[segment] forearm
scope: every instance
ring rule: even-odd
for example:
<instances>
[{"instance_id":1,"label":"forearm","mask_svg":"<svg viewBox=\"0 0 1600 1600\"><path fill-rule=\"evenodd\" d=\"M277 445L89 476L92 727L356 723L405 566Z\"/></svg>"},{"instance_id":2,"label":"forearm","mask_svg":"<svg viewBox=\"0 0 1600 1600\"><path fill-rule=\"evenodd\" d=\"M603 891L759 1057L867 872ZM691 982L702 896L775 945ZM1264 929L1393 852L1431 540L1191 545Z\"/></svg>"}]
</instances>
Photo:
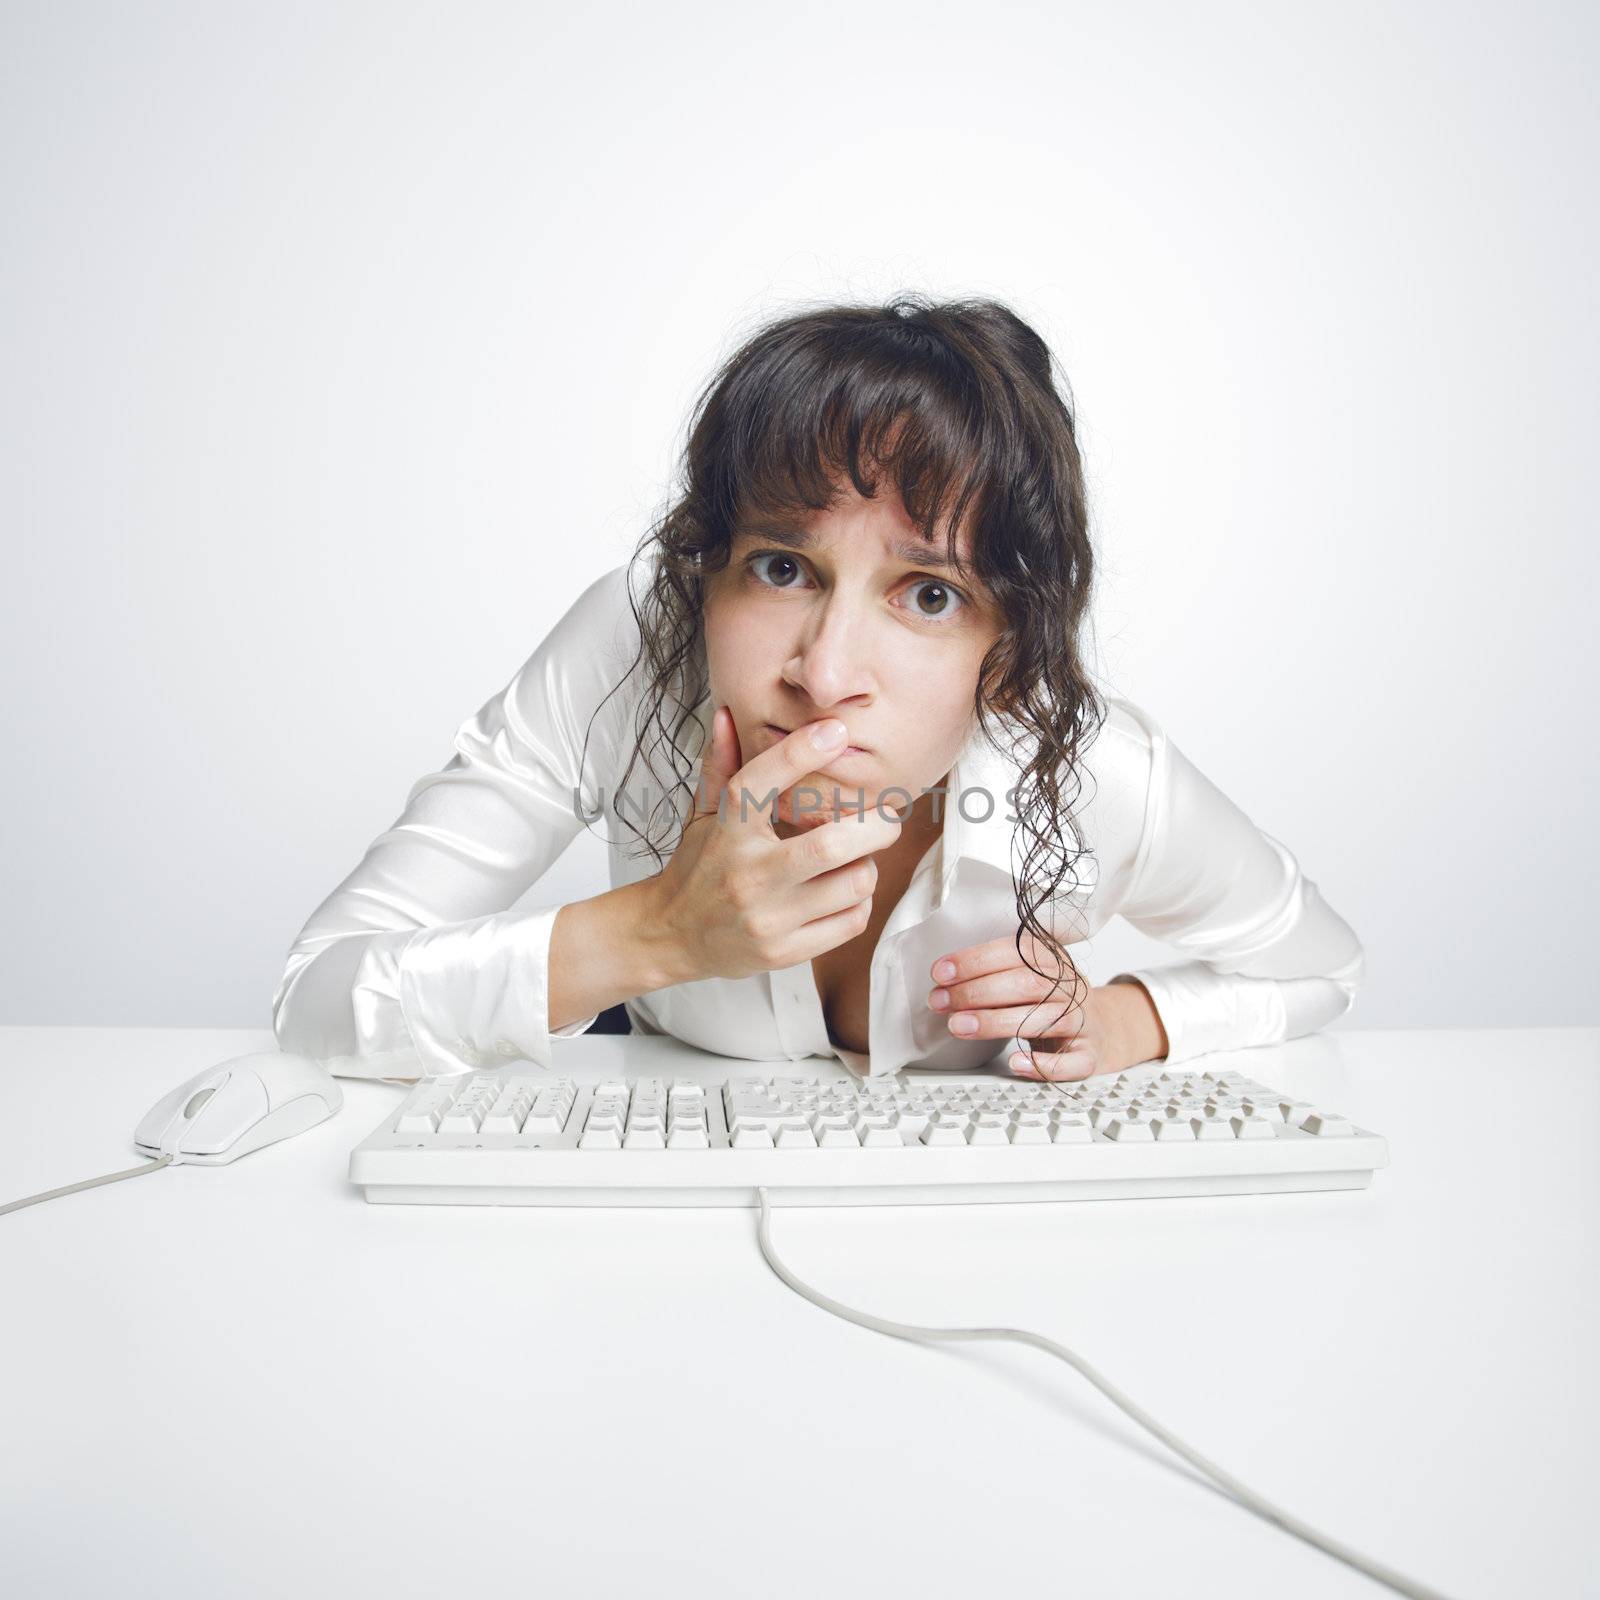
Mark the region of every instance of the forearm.
<instances>
[{"instance_id":1,"label":"forearm","mask_svg":"<svg viewBox=\"0 0 1600 1600\"><path fill-rule=\"evenodd\" d=\"M654 879L648 879L562 906L552 926L549 945L548 994L549 1027L553 1032L631 998L693 977L684 968L679 954L659 932Z\"/></svg>"}]
</instances>

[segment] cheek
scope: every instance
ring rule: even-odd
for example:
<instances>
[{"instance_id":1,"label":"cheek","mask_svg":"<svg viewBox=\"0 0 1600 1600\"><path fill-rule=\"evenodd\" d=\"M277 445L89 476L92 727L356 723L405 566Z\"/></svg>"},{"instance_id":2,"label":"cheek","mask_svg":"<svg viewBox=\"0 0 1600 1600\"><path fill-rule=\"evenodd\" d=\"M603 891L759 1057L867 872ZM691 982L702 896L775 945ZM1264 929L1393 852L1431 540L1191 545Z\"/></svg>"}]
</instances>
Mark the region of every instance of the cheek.
<instances>
[{"instance_id":1,"label":"cheek","mask_svg":"<svg viewBox=\"0 0 1600 1600\"><path fill-rule=\"evenodd\" d=\"M925 660L916 664L921 670L910 672L897 683L898 718L919 746L929 750L962 739L971 717L976 684L976 668L970 668L964 660L952 662Z\"/></svg>"},{"instance_id":2,"label":"cheek","mask_svg":"<svg viewBox=\"0 0 1600 1600\"><path fill-rule=\"evenodd\" d=\"M714 686L726 700L738 693L742 682L746 681L753 667L752 654L757 645L750 628L744 626L736 608L723 605L705 613L702 624L708 666Z\"/></svg>"},{"instance_id":3,"label":"cheek","mask_svg":"<svg viewBox=\"0 0 1600 1600\"><path fill-rule=\"evenodd\" d=\"M743 752L747 758L765 741L760 714L768 685L776 679L780 665L773 660L775 643L770 630L751 625L751 619L739 606L724 604L714 612L708 607L702 622L712 702L731 707Z\"/></svg>"},{"instance_id":4,"label":"cheek","mask_svg":"<svg viewBox=\"0 0 1600 1600\"><path fill-rule=\"evenodd\" d=\"M702 611L702 627L709 645L715 640L717 647L733 654L743 653L760 647L762 640L772 633L770 616L763 617L761 607L753 603L752 595L734 586L732 576L725 578L726 586L706 602Z\"/></svg>"}]
</instances>

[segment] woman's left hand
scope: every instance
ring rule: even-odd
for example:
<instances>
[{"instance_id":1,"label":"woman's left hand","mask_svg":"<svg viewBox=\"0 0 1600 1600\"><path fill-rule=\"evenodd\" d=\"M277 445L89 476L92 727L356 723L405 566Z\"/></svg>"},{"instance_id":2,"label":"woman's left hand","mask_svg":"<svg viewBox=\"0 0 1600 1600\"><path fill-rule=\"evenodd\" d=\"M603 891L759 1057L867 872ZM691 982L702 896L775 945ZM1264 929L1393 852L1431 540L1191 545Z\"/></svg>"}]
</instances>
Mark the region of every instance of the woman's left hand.
<instances>
[{"instance_id":1,"label":"woman's left hand","mask_svg":"<svg viewBox=\"0 0 1600 1600\"><path fill-rule=\"evenodd\" d=\"M937 986L927 998L931 1008L946 1015L952 1037L1003 1041L1019 1035L1029 1041L1033 1052L1012 1051L1007 1064L1014 1075L1052 1080L1077 1080L1094 1074L1118 1071L1132 1064L1125 1026L1128 1002L1143 994L1142 987L1116 985L1084 988L1070 962L1058 984L1019 961L1014 939L1002 938L953 952L934 963L931 974ZM1056 965L1047 947L1025 930L1022 944L1030 959L1048 974ZM1073 1005L1074 987L1082 997Z\"/></svg>"}]
</instances>

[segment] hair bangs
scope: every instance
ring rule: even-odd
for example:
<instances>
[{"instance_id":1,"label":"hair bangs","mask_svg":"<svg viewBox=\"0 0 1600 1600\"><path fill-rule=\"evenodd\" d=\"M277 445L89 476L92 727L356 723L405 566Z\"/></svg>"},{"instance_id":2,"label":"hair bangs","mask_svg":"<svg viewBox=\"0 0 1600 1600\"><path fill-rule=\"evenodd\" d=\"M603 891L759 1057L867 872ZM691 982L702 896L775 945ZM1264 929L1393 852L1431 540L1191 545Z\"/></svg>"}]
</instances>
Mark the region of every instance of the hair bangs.
<instances>
[{"instance_id":1,"label":"hair bangs","mask_svg":"<svg viewBox=\"0 0 1600 1600\"><path fill-rule=\"evenodd\" d=\"M892 486L922 539L942 542L952 569L970 574L972 565L958 547L958 532L977 506L993 502L994 465L977 399L978 383L941 341L922 338L913 327L880 325L849 330L848 339L829 328L791 348L780 342L751 354L722 396L731 422L713 459L718 481L712 499L726 517L719 534L728 543L753 520L783 519L828 511L851 486L867 499Z\"/></svg>"}]
</instances>

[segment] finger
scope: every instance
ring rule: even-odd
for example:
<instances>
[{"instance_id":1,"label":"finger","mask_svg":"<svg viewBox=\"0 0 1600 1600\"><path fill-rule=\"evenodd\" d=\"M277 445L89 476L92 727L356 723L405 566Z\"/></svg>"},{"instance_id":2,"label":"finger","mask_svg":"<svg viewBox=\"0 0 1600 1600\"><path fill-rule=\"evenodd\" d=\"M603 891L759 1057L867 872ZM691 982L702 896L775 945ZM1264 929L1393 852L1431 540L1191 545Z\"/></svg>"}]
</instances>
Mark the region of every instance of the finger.
<instances>
[{"instance_id":1,"label":"finger","mask_svg":"<svg viewBox=\"0 0 1600 1600\"><path fill-rule=\"evenodd\" d=\"M864 901L870 914L879 872L871 856L823 872L803 882L784 885L781 891L786 910L801 926L839 911L851 909Z\"/></svg>"},{"instance_id":2,"label":"finger","mask_svg":"<svg viewBox=\"0 0 1600 1600\"><path fill-rule=\"evenodd\" d=\"M970 980L1016 964L1016 951L1012 938L1006 937L966 947L946 954L931 964L930 975L934 981L945 986Z\"/></svg>"},{"instance_id":3,"label":"finger","mask_svg":"<svg viewBox=\"0 0 1600 1600\"><path fill-rule=\"evenodd\" d=\"M848 743L848 729L835 717L800 726L756 754L736 771L730 781L728 816L737 825L769 829L780 796L811 772L821 773L828 760L836 759ZM828 727L837 733L831 743L817 744L813 736Z\"/></svg>"},{"instance_id":4,"label":"finger","mask_svg":"<svg viewBox=\"0 0 1600 1600\"><path fill-rule=\"evenodd\" d=\"M717 815L728 783L740 765L740 749L737 729L730 710L725 706L717 706L702 758L700 778L695 790L693 812L694 817Z\"/></svg>"},{"instance_id":5,"label":"finger","mask_svg":"<svg viewBox=\"0 0 1600 1600\"><path fill-rule=\"evenodd\" d=\"M1093 1074L1098 1064L1098 1054L1086 1046L1069 1046L1061 1051L1013 1052L1008 1059L1008 1066L1014 1075L1049 1081L1079 1081Z\"/></svg>"},{"instance_id":6,"label":"finger","mask_svg":"<svg viewBox=\"0 0 1600 1600\"><path fill-rule=\"evenodd\" d=\"M1081 1008L1059 999L1039 1001L1033 1004L952 1012L947 1021L947 1027L954 1036L968 1039L1007 1038L1019 1035L1029 1039L1052 1035L1074 1036L1081 1028Z\"/></svg>"},{"instance_id":7,"label":"finger","mask_svg":"<svg viewBox=\"0 0 1600 1600\"><path fill-rule=\"evenodd\" d=\"M899 840L903 821L887 805L882 814L875 808L839 817L781 843L778 854L777 881L786 887L815 882L845 866L884 851Z\"/></svg>"},{"instance_id":8,"label":"finger","mask_svg":"<svg viewBox=\"0 0 1600 1600\"><path fill-rule=\"evenodd\" d=\"M946 986L988 975L1019 965L1017 938L1013 934L960 949L937 959L929 970L934 981ZM1056 968L1051 951L1028 930L1024 930L1021 945L1028 958L1051 973ZM953 970L947 973L943 970L947 962Z\"/></svg>"},{"instance_id":9,"label":"finger","mask_svg":"<svg viewBox=\"0 0 1600 1600\"><path fill-rule=\"evenodd\" d=\"M933 1008L954 1014L961 1011L1044 1000L1053 997L1069 1001L1073 991L1076 968L1069 963L1061 981L1036 974L1030 968L1014 964L999 972L964 982L941 986L944 1003Z\"/></svg>"},{"instance_id":10,"label":"finger","mask_svg":"<svg viewBox=\"0 0 1600 1600\"><path fill-rule=\"evenodd\" d=\"M803 780L780 792L776 804L776 815L784 822L798 829L814 829L838 818L863 815L875 809L897 813L908 808L896 799L870 798L864 784L842 781L823 766L816 771L808 773Z\"/></svg>"},{"instance_id":11,"label":"finger","mask_svg":"<svg viewBox=\"0 0 1600 1600\"><path fill-rule=\"evenodd\" d=\"M785 963L790 966L813 959L862 934L870 923L871 902L858 902L832 914L806 922L796 929Z\"/></svg>"}]
</instances>

